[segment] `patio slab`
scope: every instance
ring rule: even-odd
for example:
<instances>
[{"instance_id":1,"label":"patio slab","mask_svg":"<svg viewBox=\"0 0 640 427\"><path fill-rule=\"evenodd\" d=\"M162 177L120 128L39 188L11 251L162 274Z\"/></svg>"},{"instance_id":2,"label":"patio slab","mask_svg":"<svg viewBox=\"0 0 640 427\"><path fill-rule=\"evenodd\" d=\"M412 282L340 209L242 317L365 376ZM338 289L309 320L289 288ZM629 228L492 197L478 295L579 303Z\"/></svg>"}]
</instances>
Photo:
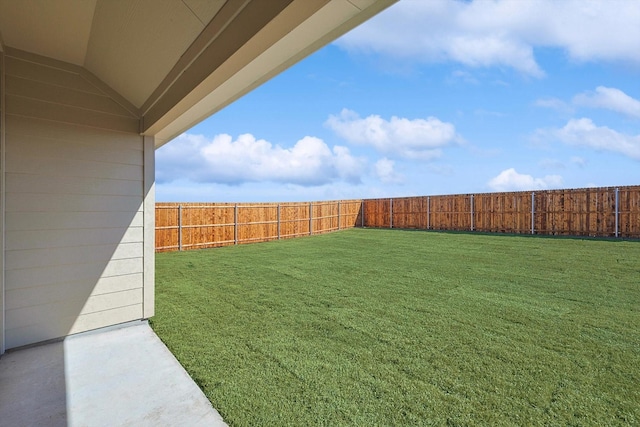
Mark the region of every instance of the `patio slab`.
<instances>
[{"instance_id":1,"label":"patio slab","mask_svg":"<svg viewBox=\"0 0 640 427\"><path fill-rule=\"evenodd\" d=\"M63 340L8 352L0 358L0 419L3 425L22 426L226 426L221 417L194 382L146 322L135 322L118 327L70 336Z\"/></svg>"}]
</instances>

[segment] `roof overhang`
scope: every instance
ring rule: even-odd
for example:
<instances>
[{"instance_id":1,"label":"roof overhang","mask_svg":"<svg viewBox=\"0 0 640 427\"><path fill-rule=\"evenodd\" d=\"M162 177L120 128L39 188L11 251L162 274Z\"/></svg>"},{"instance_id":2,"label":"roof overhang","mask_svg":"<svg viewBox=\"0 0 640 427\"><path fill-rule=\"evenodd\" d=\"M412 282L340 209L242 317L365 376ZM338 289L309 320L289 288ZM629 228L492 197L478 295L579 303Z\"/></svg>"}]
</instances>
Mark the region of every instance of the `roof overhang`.
<instances>
[{"instance_id":1,"label":"roof overhang","mask_svg":"<svg viewBox=\"0 0 640 427\"><path fill-rule=\"evenodd\" d=\"M132 0L124 1L102 0L0 0L0 42L5 46L80 66L115 91L141 119L141 134L155 136L157 148L308 55L376 14L398 0Z\"/></svg>"}]
</instances>

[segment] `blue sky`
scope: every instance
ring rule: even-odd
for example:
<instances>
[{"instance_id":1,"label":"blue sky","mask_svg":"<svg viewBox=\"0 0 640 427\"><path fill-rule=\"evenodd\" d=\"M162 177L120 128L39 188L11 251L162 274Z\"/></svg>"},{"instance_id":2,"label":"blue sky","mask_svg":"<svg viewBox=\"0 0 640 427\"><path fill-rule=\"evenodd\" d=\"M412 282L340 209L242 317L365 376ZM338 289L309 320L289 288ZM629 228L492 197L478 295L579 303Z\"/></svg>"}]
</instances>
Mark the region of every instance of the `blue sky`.
<instances>
[{"instance_id":1,"label":"blue sky","mask_svg":"<svg viewBox=\"0 0 640 427\"><path fill-rule=\"evenodd\" d=\"M640 1L631 0L574 1L528 0L492 1L402 0L368 22L299 63L156 151L157 201L224 201L228 202L297 201L469 193L640 184Z\"/></svg>"}]
</instances>

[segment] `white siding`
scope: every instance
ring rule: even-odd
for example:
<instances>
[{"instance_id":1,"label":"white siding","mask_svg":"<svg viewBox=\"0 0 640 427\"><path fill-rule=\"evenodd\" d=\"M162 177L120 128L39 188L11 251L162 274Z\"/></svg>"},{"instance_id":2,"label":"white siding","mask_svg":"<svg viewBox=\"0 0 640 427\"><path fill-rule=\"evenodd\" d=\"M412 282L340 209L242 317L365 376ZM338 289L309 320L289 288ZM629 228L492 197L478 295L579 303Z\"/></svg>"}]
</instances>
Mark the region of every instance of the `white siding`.
<instances>
[{"instance_id":1,"label":"white siding","mask_svg":"<svg viewBox=\"0 0 640 427\"><path fill-rule=\"evenodd\" d=\"M10 348L59 337L74 333L143 318L144 297L154 290L145 288L145 268L151 260L145 258L145 197L149 191L145 178L144 138L138 134L139 119L108 96L106 91L86 79L69 65L57 67L50 61L34 62L33 57L6 56L6 96L5 245L5 315L6 347Z\"/></svg>"}]
</instances>

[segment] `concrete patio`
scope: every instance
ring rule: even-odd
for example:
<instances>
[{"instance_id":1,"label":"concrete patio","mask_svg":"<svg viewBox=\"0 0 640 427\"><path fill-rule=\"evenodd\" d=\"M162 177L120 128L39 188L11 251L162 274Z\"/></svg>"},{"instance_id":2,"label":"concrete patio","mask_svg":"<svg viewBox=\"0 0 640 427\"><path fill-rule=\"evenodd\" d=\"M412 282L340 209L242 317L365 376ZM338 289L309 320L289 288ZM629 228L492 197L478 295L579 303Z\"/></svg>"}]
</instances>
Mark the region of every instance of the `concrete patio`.
<instances>
[{"instance_id":1,"label":"concrete patio","mask_svg":"<svg viewBox=\"0 0 640 427\"><path fill-rule=\"evenodd\" d=\"M145 321L136 321L117 327L69 336L63 340L8 352L0 358L0 424L12 426L226 426L221 417L194 382Z\"/></svg>"}]
</instances>

